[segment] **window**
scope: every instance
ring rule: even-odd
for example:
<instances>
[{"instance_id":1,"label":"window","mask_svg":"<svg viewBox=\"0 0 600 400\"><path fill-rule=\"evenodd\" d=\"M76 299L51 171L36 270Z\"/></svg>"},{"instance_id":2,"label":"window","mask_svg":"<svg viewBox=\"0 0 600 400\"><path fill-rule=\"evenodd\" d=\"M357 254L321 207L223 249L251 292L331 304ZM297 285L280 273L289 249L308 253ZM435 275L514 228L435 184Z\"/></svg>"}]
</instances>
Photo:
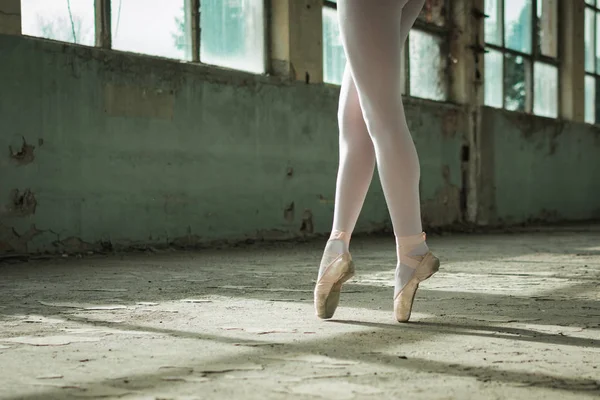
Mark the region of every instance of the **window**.
<instances>
[{"instance_id":1,"label":"window","mask_svg":"<svg viewBox=\"0 0 600 400\"><path fill-rule=\"evenodd\" d=\"M414 27L409 34L409 38L405 46L408 50L408 84L405 90L407 94L417 97L442 101L447 100L448 94L448 83L446 69L447 40L449 32L447 15L448 11L448 0L426 0Z\"/></svg>"},{"instance_id":2,"label":"window","mask_svg":"<svg viewBox=\"0 0 600 400\"><path fill-rule=\"evenodd\" d=\"M547 117L558 117L558 39L557 34L558 0L485 0L485 14L488 16L485 23L485 40L486 44L484 88L485 92L484 101L488 106L529 113Z\"/></svg>"},{"instance_id":3,"label":"window","mask_svg":"<svg viewBox=\"0 0 600 400\"><path fill-rule=\"evenodd\" d=\"M201 49L200 60L205 63L258 73L265 73L265 61L264 28L265 24L264 13L264 0L200 0L201 14Z\"/></svg>"},{"instance_id":4,"label":"window","mask_svg":"<svg viewBox=\"0 0 600 400\"><path fill-rule=\"evenodd\" d=\"M417 97L438 100L447 100L447 78L445 72L445 59L447 32L447 0L427 0L416 24L403 48L403 67L398 72L402 77L402 93ZM324 82L341 85L346 60L340 37L336 7L338 1L324 1L323 12L323 54Z\"/></svg>"},{"instance_id":5,"label":"window","mask_svg":"<svg viewBox=\"0 0 600 400\"><path fill-rule=\"evenodd\" d=\"M448 100L448 83L446 71L446 57L447 51L446 44L448 37L448 21L446 17L448 8L448 0L426 0L404 47L407 73L407 81L404 85L404 93L413 96L433 100Z\"/></svg>"},{"instance_id":6,"label":"window","mask_svg":"<svg viewBox=\"0 0 600 400\"><path fill-rule=\"evenodd\" d=\"M445 72L445 66L444 47L445 40L444 36L429 33L423 30L418 29L414 29L410 32L408 41L409 57L409 61L408 65L409 73L409 77L408 94L412 96L443 101L447 99L447 80Z\"/></svg>"},{"instance_id":7,"label":"window","mask_svg":"<svg viewBox=\"0 0 600 400\"><path fill-rule=\"evenodd\" d=\"M598 94L600 91L600 7L600 1L596 0L586 0L585 17L585 73L585 122L597 124L600 123L600 101Z\"/></svg>"},{"instance_id":8,"label":"window","mask_svg":"<svg viewBox=\"0 0 600 400\"><path fill-rule=\"evenodd\" d=\"M199 60L204 63L257 73L265 73L265 19L264 0L142 0L110 0L110 7L98 11L110 13L111 28L110 39L113 49L189 61ZM95 45L96 0L21 0L23 34L91 46ZM193 4L200 4L199 21L194 20ZM194 40L192 31L199 26L200 37ZM200 54L192 54L200 42Z\"/></svg>"},{"instance_id":9,"label":"window","mask_svg":"<svg viewBox=\"0 0 600 400\"><path fill-rule=\"evenodd\" d=\"M339 28L335 6L336 1L325 1L323 9L323 66L324 82L335 84L341 84L346 62L345 55L340 36Z\"/></svg>"},{"instance_id":10,"label":"window","mask_svg":"<svg viewBox=\"0 0 600 400\"><path fill-rule=\"evenodd\" d=\"M184 0L111 0L111 18L112 44L114 49L176 59L191 60L191 45L182 38L186 38Z\"/></svg>"},{"instance_id":11,"label":"window","mask_svg":"<svg viewBox=\"0 0 600 400\"><path fill-rule=\"evenodd\" d=\"M60 1L52 0L21 0L22 28L23 34L33 36L90 46L94 46L95 27L94 0L64 0Z\"/></svg>"}]
</instances>

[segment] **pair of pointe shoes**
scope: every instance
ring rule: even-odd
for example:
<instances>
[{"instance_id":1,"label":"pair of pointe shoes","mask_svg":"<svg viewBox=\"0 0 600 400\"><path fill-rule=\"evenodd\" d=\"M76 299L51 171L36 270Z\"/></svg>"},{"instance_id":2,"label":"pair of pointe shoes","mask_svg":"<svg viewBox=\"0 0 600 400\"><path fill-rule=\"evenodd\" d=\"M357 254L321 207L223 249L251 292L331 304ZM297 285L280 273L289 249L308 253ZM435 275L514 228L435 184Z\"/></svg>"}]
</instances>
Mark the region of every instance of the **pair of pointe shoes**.
<instances>
[{"instance_id":1,"label":"pair of pointe shoes","mask_svg":"<svg viewBox=\"0 0 600 400\"><path fill-rule=\"evenodd\" d=\"M410 319L414 298L420 282L426 280L439 270L440 260L428 251L424 256L415 257L411 256L404 256L402 263L408 265L404 272L396 270L396 287L394 297L394 314L398 322L406 322ZM332 318L339 302L342 284L354 276L355 268L350 253L342 253L331 262L320 269L314 292L314 301L316 313L319 318L326 319ZM401 280L406 281L404 285L400 285Z\"/></svg>"}]
</instances>

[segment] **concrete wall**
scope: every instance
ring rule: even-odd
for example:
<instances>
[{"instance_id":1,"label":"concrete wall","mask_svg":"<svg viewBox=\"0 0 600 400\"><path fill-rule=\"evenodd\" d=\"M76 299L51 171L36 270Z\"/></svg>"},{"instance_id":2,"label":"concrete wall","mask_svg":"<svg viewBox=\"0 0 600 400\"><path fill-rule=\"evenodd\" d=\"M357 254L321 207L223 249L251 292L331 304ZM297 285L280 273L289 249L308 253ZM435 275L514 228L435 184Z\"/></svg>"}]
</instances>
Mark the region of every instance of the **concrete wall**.
<instances>
[{"instance_id":1,"label":"concrete wall","mask_svg":"<svg viewBox=\"0 0 600 400\"><path fill-rule=\"evenodd\" d=\"M217 239L285 238L330 231L337 160L337 88L258 76L97 49L80 47L25 37L0 35L0 158L0 252L83 251L104 247L143 244L190 244ZM422 163L422 198L426 225L448 225L460 219L461 149L463 139L464 113L459 107L411 100L406 107ZM379 183L374 183L357 230L378 230L390 223Z\"/></svg>"},{"instance_id":2,"label":"concrete wall","mask_svg":"<svg viewBox=\"0 0 600 400\"><path fill-rule=\"evenodd\" d=\"M483 109L483 134L486 138L483 153L486 180L484 182L491 194L488 205L492 221L496 224L511 224L532 221L568 221L600 219L600 129L591 125L548 119L487 108Z\"/></svg>"},{"instance_id":3,"label":"concrete wall","mask_svg":"<svg viewBox=\"0 0 600 400\"><path fill-rule=\"evenodd\" d=\"M330 231L337 160L337 87L298 82L97 49L74 46L34 38L0 35L0 158L0 252L76 251L144 244L168 244L191 245L221 239L282 239ZM587 125L553 120L484 108L481 153L480 224L502 225L533 221L574 221L600 218L600 129ZM408 99L405 106L422 164L421 193L425 226L450 226L464 219L463 175L466 111L458 106ZM382 190L376 176L357 228L361 233L390 227Z\"/></svg>"}]
</instances>

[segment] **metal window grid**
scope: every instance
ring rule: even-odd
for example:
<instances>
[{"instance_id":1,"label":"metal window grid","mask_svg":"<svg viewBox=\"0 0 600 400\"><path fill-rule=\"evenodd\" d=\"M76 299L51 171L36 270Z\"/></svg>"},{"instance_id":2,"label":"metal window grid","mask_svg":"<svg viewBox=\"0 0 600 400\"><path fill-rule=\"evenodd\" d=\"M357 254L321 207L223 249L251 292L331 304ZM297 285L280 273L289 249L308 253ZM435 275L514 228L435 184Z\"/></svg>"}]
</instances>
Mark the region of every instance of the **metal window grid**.
<instances>
[{"instance_id":1,"label":"metal window grid","mask_svg":"<svg viewBox=\"0 0 600 400\"><path fill-rule=\"evenodd\" d=\"M559 69L561 57L561 48L559 39L562 31L560 20L557 23L556 39L557 43L557 57L551 57L543 55L539 49L537 37L537 0L531 0L532 9L530 22L531 26L531 54L512 49L506 47L505 38L505 0L498 0L500 3L499 18L500 22L501 42L501 46L485 42L485 47L502 53L503 58L502 95L502 108L506 108L506 98L504 91L506 67L507 63L506 54L515 56L519 56L526 60L526 75L531 79L526 79L526 98L525 113L533 113L534 103L534 66L536 61L551 65ZM557 104L560 105L561 99L561 85L560 74L558 74ZM560 15L562 2L558 1L556 14Z\"/></svg>"},{"instance_id":2,"label":"metal window grid","mask_svg":"<svg viewBox=\"0 0 600 400\"><path fill-rule=\"evenodd\" d=\"M589 4L586 0L585 5L585 11L590 10L594 13L594 31L592 37L592 49L593 53L592 55L594 63L594 72L589 72L585 69L585 75L593 77L597 81L600 79L600 71L597 60L598 56L597 46L598 22L598 16L600 13L600 0L596 0L594 5ZM594 105L594 124L600 124L600 116L596 111L598 107ZM599 98L596 88L599 86L597 82L594 89L596 105L599 103Z\"/></svg>"}]
</instances>

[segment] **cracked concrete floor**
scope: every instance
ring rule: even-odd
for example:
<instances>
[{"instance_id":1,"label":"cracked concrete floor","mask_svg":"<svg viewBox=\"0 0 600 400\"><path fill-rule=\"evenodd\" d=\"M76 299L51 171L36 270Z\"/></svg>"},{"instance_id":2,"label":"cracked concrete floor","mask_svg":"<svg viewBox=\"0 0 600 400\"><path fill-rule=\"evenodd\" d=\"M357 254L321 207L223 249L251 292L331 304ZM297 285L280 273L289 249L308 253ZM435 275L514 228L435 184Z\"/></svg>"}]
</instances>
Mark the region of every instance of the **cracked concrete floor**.
<instances>
[{"instance_id":1,"label":"cracked concrete floor","mask_svg":"<svg viewBox=\"0 0 600 400\"><path fill-rule=\"evenodd\" d=\"M167 251L149 254L60 259L0 265L0 399L120 398L125 399L340 399L382 398L433 399L591 399L600 396L600 231L598 227L503 235L452 235L431 237L429 243L443 261L441 272L423 285L418 293L411 324L396 324L392 317L393 239L357 238L352 247L359 275L346 286L335 320L322 322L313 316L311 294L322 243L285 244L193 252Z\"/></svg>"}]
</instances>

